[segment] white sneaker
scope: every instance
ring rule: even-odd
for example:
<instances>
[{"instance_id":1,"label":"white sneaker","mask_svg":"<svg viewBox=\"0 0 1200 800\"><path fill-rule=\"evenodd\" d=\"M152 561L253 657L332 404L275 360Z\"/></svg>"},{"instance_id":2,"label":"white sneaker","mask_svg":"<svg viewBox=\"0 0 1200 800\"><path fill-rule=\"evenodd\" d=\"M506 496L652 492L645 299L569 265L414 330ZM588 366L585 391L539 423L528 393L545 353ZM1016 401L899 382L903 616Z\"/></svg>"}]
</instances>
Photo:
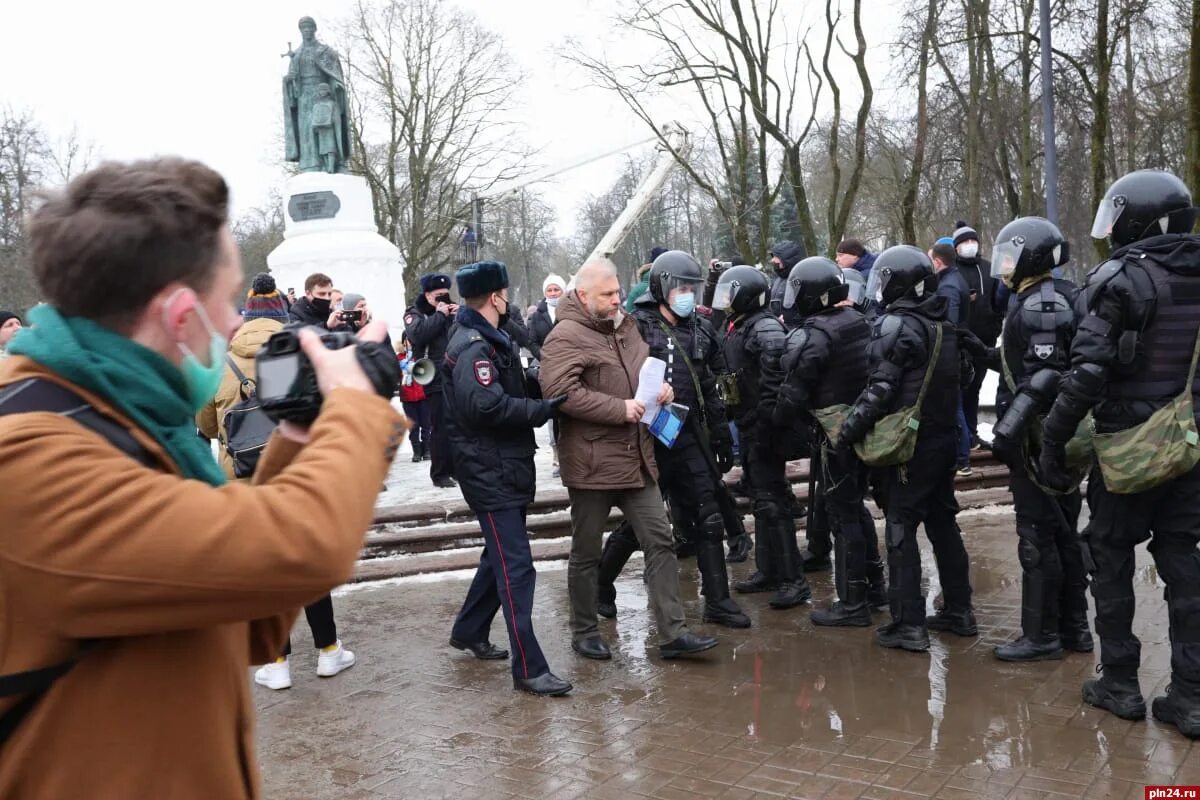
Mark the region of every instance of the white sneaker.
<instances>
[{"instance_id":1,"label":"white sneaker","mask_svg":"<svg viewBox=\"0 0 1200 800\"><path fill-rule=\"evenodd\" d=\"M331 677L354 665L356 661L354 653L344 648L339 640L335 649L328 652L322 651L318 658L317 674L321 677Z\"/></svg>"},{"instance_id":2,"label":"white sneaker","mask_svg":"<svg viewBox=\"0 0 1200 800\"><path fill-rule=\"evenodd\" d=\"M290 673L290 663L285 660L281 662L275 662L262 666L255 672L254 679L256 683L273 690L281 690L290 688L292 684Z\"/></svg>"}]
</instances>

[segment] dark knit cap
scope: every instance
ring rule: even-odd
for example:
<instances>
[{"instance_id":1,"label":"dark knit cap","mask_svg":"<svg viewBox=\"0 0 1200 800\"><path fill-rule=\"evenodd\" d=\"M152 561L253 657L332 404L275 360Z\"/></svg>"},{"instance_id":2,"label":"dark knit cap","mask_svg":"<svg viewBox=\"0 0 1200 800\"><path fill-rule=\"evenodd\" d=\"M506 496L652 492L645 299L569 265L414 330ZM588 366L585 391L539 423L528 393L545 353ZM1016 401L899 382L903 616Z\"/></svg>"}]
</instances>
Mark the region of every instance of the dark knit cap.
<instances>
[{"instance_id":1,"label":"dark knit cap","mask_svg":"<svg viewBox=\"0 0 1200 800\"><path fill-rule=\"evenodd\" d=\"M953 234L953 243L956 248L962 242L970 240L979 241L979 236L976 230L970 226L963 220L956 221L956 229Z\"/></svg>"},{"instance_id":2,"label":"dark knit cap","mask_svg":"<svg viewBox=\"0 0 1200 800\"><path fill-rule=\"evenodd\" d=\"M669 251L665 248L661 247L655 247L650 250L648 262L653 263L657 258L659 256Z\"/></svg>"},{"instance_id":3,"label":"dark knit cap","mask_svg":"<svg viewBox=\"0 0 1200 800\"><path fill-rule=\"evenodd\" d=\"M12 319L16 319L20 322L20 317L14 312L4 310L0 310L0 326Z\"/></svg>"},{"instance_id":4,"label":"dark knit cap","mask_svg":"<svg viewBox=\"0 0 1200 800\"><path fill-rule=\"evenodd\" d=\"M492 261L484 261L466 265L456 273L455 279L459 295L464 298L470 298L482 296L509 287L509 278L506 265L502 262Z\"/></svg>"},{"instance_id":5,"label":"dark knit cap","mask_svg":"<svg viewBox=\"0 0 1200 800\"><path fill-rule=\"evenodd\" d=\"M426 293L440 289L449 289L452 284L450 276L443 273L432 273L421 276L420 281L420 285L422 293Z\"/></svg>"},{"instance_id":6,"label":"dark knit cap","mask_svg":"<svg viewBox=\"0 0 1200 800\"><path fill-rule=\"evenodd\" d=\"M254 278L243 309L243 318L247 320L262 318L269 318L287 321L289 316L287 301L278 293L274 278L266 273L259 273Z\"/></svg>"}]
</instances>

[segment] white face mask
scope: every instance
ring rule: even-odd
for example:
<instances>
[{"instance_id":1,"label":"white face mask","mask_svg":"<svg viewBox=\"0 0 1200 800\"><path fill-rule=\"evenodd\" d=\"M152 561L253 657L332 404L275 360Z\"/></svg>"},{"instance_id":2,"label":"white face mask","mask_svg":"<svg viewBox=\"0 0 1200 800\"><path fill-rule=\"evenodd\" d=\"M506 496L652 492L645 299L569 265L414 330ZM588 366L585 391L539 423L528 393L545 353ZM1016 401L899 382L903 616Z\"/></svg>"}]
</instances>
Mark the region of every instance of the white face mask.
<instances>
[{"instance_id":1,"label":"white face mask","mask_svg":"<svg viewBox=\"0 0 1200 800\"><path fill-rule=\"evenodd\" d=\"M977 242L964 242L964 243L958 246L958 254L964 258L974 258L978 255L979 245Z\"/></svg>"}]
</instances>

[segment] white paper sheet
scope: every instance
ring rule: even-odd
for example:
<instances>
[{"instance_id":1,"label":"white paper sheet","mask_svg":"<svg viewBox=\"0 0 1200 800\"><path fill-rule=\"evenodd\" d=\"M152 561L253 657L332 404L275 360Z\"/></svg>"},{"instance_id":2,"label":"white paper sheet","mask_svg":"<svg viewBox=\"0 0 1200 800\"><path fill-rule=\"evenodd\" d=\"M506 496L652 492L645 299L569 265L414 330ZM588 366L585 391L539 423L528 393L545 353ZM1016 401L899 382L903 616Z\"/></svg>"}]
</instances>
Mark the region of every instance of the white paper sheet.
<instances>
[{"instance_id":1,"label":"white paper sheet","mask_svg":"<svg viewBox=\"0 0 1200 800\"><path fill-rule=\"evenodd\" d=\"M648 356L639 373L639 380L635 399L641 401L645 406L645 412L641 419L642 423L650 424L658 413L660 407L656 400L665 380L666 363L660 359Z\"/></svg>"}]
</instances>

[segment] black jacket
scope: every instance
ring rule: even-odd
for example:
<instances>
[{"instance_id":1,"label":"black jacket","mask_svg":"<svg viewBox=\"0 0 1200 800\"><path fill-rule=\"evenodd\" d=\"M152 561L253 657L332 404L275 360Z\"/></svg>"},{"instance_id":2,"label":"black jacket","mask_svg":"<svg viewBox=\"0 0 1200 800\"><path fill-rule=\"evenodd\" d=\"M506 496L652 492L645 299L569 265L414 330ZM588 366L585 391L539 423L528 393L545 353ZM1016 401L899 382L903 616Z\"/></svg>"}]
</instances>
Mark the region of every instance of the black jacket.
<instances>
[{"instance_id":1,"label":"black jacket","mask_svg":"<svg viewBox=\"0 0 1200 800\"><path fill-rule=\"evenodd\" d=\"M532 429L546 423L551 413L548 402L529 398L525 375L516 346L506 334L496 329L477 312L464 306L459 310L444 362L444 412L454 477L458 480L464 499L475 511L496 511L527 506L534 499L536 483L534 456L536 445Z\"/></svg>"},{"instance_id":2,"label":"black jacket","mask_svg":"<svg viewBox=\"0 0 1200 800\"><path fill-rule=\"evenodd\" d=\"M782 323L766 309L760 309L733 320L733 325L722 345L727 369L736 379L739 401L735 408L727 403L727 413L737 422L741 436L756 436L756 427L763 436L768 434L783 377L781 362L785 347L786 333Z\"/></svg>"},{"instance_id":3,"label":"black jacket","mask_svg":"<svg viewBox=\"0 0 1200 800\"><path fill-rule=\"evenodd\" d=\"M1007 411L1015 394L1028 386L1030 378L1038 371L1046 368L1063 374L1070 366L1069 353L1080 316L1077 306L1079 290L1072 282L1047 276L1045 280L1013 297L1004 325L1000 349L1002 364L998 365L1001 377L997 398L997 418L1001 419Z\"/></svg>"},{"instance_id":4,"label":"black jacket","mask_svg":"<svg viewBox=\"0 0 1200 800\"><path fill-rule=\"evenodd\" d=\"M426 394L437 394L442 392L443 376L442 364L447 348L450 330L454 320L454 315L446 315L436 311L421 294L406 311L404 317L405 333L412 346L412 359L429 358L437 367L433 381L424 387Z\"/></svg>"},{"instance_id":5,"label":"black jacket","mask_svg":"<svg viewBox=\"0 0 1200 800\"><path fill-rule=\"evenodd\" d=\"M325 328L332 309L322 315L314 309L311 301L305 296L300 298L289 308L289 321Z\"/></svg>"},{"instance_id":6,"label":"black jacket","mask_svg":"<svg viewBox=\"0 0 1200 800\"><path fill-rule=\"evenodd\" d=\"M648 293L637 301L633 316L642 337L649 347L650 355L669 364L665 380L673 387L676 403L688 406L690 413L703 420L709 430L727 426L726 410L716 388L716 376L726 373L725 361L716 335L710 323L695 313L673 325L663 317L656 302ZM700 397L697 396L696 383L699 383ZM668 329L675 341L667 334Z\"/></svg>"},{"instance_id":7,"label":"black jacket","mask_svg":"<svg viewBox=\"0 0 1200 800\"><path fill-rule=\"evenodd\" d=\"M503 327L504 332L508 334L518 347L527 349L534 359L540 359L541 341L535 341L518 307L513 303L509 310L509 319Z\"/></svg>"},{"instance_id":8,"label":"black jacket","mask_svg":"<svg viewBox=\"0 0 1200 800\"><path fill-rule=\"evenodd\" d=\"M854 403L866 385L868 368L867 351L871 330L863 314L852 307L838 307L805 318L801 327L789 333L783 364L785 380L775 412L775 423L782 425L795 425L798 416L806 418L813 412L830 406Z\"/></svg>"},{"instance_id":9,"label":"black jacket","mask_svg":"<svg viewBox=\"0 0 1200 800\"><path fill-rule=\"evenodd\" d=\"M1110 259L1090 271L1080 300L1083 316L1071 345L1071 370L1064 379L1045 426L1046 440L1065 443L1089 410L1093 410L1098 433L1120 431L1141 423L1183 391L1200 323L1200 235L1168 234L1143 240L1114 251ZM1200 395L1193 383L1193 397Z\"/></svg>"},{"instance_id":10,"label":"black jacket","mask_svg":"<svg viewBox=\"0 0 1200 800\"><path fill-rule=\"evenodd\" d=\"M999 292L1000 282L991 276L991 263L987 259L979 258L966 259L960 256L956 260L957 269L965 282L969 293L974 293L974 297L969 299L969 309L966 316L966 324L970 331L988 347L995 345L1000 332L1004 314L1004 309L1000 302Z\"/></svg>"},{"instance_id":11,"label":"black jacket","mask_svg":"<svg viewBox=\"0 0 1200 800\"><path fill-rule=\"evenodd\" d=\"M938 284L936 294L947 298L947 318L955 327L962 328L967 326L970 306L970 291L960 271L953 267L947 267L937 274Z\"/></svg>"},{"instance_id":12,"label":"black jacket","mask_svg":"<svg viewBox=\"0 0 1200 800\"><path fill-rule=\"evenodd\" d=\"M526 323L532 339L537 344L540 354L540 348L556 322L551 319L547 302L544 298L537 306L536 310Z\"/></svg>"}]
</instances>

